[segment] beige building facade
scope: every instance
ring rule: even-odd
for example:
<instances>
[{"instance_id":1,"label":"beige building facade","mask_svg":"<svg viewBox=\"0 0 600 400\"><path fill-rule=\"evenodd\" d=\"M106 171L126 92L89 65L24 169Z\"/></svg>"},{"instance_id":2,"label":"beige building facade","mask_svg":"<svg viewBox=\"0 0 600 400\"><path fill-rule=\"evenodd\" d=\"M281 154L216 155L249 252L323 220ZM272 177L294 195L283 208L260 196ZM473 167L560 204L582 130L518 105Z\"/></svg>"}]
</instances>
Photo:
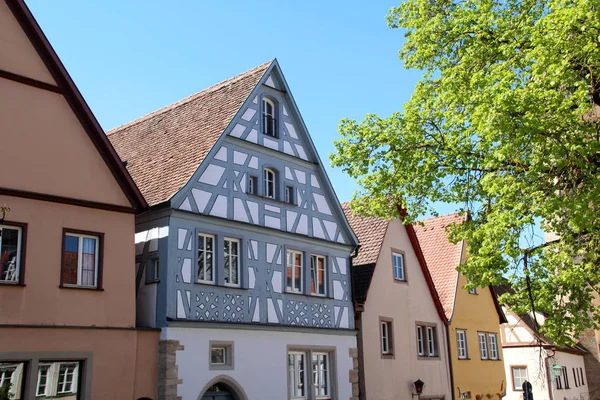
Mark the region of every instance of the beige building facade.
<instances>
[{"instance_id":1,"label":"beige building facade","mask_svg":"<svg viewBox=\"0 0 600 400\"><path fill-rule=\"evenodd\" d=\"M121 399L156 398L156 384L159 331L136 329L134 251L135 213L147 206L94 117L23 1L19 0L1 0L0 5L0 133L4 171L0 178L0 302L0 398L21 399Z\"/></svg>"},{"instance_id":2,"label":"beige building facade","mask_svg":"<svg viewBox=\"0 0 600 400\"><path fill-rule=\"evenodd\" d=\"M359 238L360 246L352 264L356 307L356 325L359 330L360 399L410 399L416 392L415 381L419 380L424 383L421 399L451 399L451 384L446 327L443 311L427 269L412 226L404 226L400 220L387 221L379 218L360 218L353 215L346 204L345 210L352 227Z\"/></svg>"}]
</instances>

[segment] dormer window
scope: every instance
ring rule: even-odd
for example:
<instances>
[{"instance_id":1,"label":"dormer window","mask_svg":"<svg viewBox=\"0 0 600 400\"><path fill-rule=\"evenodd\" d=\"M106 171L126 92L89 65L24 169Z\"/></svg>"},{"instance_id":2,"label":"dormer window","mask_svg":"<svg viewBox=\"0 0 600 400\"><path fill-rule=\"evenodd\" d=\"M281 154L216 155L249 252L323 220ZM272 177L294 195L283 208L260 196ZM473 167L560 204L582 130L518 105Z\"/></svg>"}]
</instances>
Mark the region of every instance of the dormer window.
<instances>
[{"instance_id":1,"label":"dormer window","mask_svg":"<svg viewBox=\"0 0 600 400\"><path fill-rule=\"evenodd\" d=\"M262 113L263 111L263 133L272 137L276 137L276 128L275 109L275 105L273 101L267 98L263 98L262 104L263 108Z\"/></svg>"},{"instance_id":2,"label":"dormer window","mask_svg":"<svg viewBox=\"0 0 600 400\"><path fill-rule=\"evenodd\" d=\"M264 171L264 196L273 199L275 199L275 173L272 169L265 168Z\"/></svg>"}]
</instances>

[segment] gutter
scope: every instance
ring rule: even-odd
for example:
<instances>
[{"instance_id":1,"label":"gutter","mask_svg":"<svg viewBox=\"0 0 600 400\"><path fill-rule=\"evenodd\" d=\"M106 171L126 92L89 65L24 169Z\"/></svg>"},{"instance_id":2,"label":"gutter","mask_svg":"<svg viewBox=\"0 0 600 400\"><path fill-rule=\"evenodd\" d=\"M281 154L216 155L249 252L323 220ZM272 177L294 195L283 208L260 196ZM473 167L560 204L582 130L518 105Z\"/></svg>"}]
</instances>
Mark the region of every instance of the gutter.
<instances>
[{"instance_id":1,"label":"gutter","mask_svg":"<svg viewBox=\"0 0 600 400\"><path fill-rule=\"evenodd\" d=\"M454 376L453 371L452 358L450 342L450 335L449 331L450 329L450 325L449 320L446 326L446 337L447 345L448 363L450 376L451 396L451 400L455 400L454 383Z\"/></svg>"}]
</instances>

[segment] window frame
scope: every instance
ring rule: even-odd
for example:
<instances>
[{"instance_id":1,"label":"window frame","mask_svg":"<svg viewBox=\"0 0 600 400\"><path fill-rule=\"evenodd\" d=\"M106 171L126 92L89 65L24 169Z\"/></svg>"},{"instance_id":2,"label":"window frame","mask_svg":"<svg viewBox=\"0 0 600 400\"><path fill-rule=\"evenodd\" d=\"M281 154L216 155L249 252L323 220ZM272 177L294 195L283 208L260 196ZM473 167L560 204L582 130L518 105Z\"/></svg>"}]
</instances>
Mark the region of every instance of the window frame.
<instances>
[{"instance_id":1,"label":"window frame","mask_svg":"<svg viewBox=\"0 0 600 400\"><path fill-rule=\"evenodd\" d=\"M328 400L337 399L338 390L337 383L336 358L336 349L328 346L300 346L288 345L286 354L287 396L287 400ZM319 356L325 356L325 380L327 384L326 388L327 394L319 395L317 385L322 374L322 370L319 364L315 365L315 361L318 361ZM298 396L294 396L295 385L299 382L298 373L301 369L304 371L303 393ZM296 368L298 364L297 358L294 358L293 365L290 365L290 356L303 356L303 362L300 370Z\"/></svg>"},{"instance_id":2,"label":"window frame","mask_svg":"<svg viewBox=\"0 0 600 400\"><path fill-rule=\"evenodd\" d=\"M489 351L487 337L487 333L483 332L478 332L478 342L480 353L480 359L483 360L489 360Z\"/></svg>"},{"instance_id":3,"label":"window frame","mask_svg":"<svg viewBox=\"0 0 600 400\"><path fill-rule=\"evenodd\" d=\"M76 392L73 392L73 385L78 386L79 366L80 366L79 362L66 361L62 362L59 362L57 375L58 375L56 386L56 391L57 395L62 395L67 394L78 393L78 387ZM64 391L65 387L64 387L67 382L61 382L61 371L64 365L67 369L67 371L64 375L65 379L69 374L68 368L74 365L74 366L70 374L71 378L70 382L68 382L69 386L69 391Z\"/></svg>"},{"instance_id":4,"label":"window frame","mask_svg":"<svg viewBox=\"0 0 600 400\"><path fill-rule=\"evenodd\" d=\"M5 221L0 222L0 231L3 227L15 229L19 232L18 236L17 255L17 264L15 273L17 277L16 281L0 280L0 285L9 285L24 286L26 252L27 238L27 230L28 224L14 221ZM0 245L2 241L0 232Z\"/></svg>"},{"instance_id":5,"label":"window frame","mask_svg":"<svg viewBox=\"0 0 600 400\"><path fill-rule=\"evenodd\" d=\"M581 386L585 385L584 375L583 372L583 368L581 367L577 368L579 369L580 379Z\"/></svg>"},{"instance_id":6,"label":"window frame","mask_svg":"<svg viewBox=\"0 0 600 400\"><path fill-rule=\"evenodd\" d=\"M500 360L500 355L498 343L498 338L496 333L487 332L487 336L488 344L489 360L495 361ZM493 346L492 347L492 343L493 341ZM492 341L491 339L495 339Z\"/></svg>"},{"instance_id":7,"label":"window frame","mask_svg":"<svg viewBox=\"0 0 600 400\"><path fill-rule=\"evenodd\" d=\"M268 199L277 200L277 184L276 186L277 178L277 174L275 170L269 167L263 167L263 196ZM269 183L273 184L272 185L272 196L269 196ZM272 174L272 180L268 180L268 174Z\"/></svg>"},{"instance_id":8,"label":"window frame","mask_svg":"<svg viewBox=\"0 0 600 400\"><path fill-rule=\"evenodd\" d=\"M439 359L439 345L437 328L437 324L428 322L417 321L416 324L417 354L417 360Z\"/></svg>"},{"instance_id":9,"label":"window frame","mask_svg":"<svg viewBox=\"0 0 600 400\"><path fill-rule=\"evenodd\" d=\"M68 228L63 228L62 237L60 275L60 283L59 287L63 288L76 289L99 290L103 290L102 281L103 274L104 244L104 233ZM63 282L63 271L65 259L65 248L67 236L77 237L78 239L89 238L96 239L96 251L95 286L80 284L82 264L81 257L83 245L83 240L79 240L78 251L77 284L68 284Z\"/></svg>"},{"instance_id":10,"label":"window frame","mask_svg":"<svg viewBox=\"0 0 600 400\"><path fill-rule=\"evenodd\" d=\"M394 342L394 333L393 320L392 318L380 317L379 320L379 328L380 348L381 358L394 358L395 343Z\"/></svg>"},{"instance_id":11,"label":"window frame","mask_svg":"<svg viewBox=\"0 0 600 400\"><path fill-rule=\"evenodd\" d=\"M310 254L311 270L310 269L311 277L311 295L323 297L327 297L327 285L328 281L327 280L328 276L327 269L328 265L327 261L327 256L316 254ZM324 292L319 294L319 283L318 279L314 286L317 291L313 291L313 269L314 271L313 265L313 261L315 258L317 261L316 266L317 279L319 275L318 260L323 258L323 288Z\"/></svg>"},{"instance_id":12,"label":"window frame","mask_svg":"<svg viewBox=\"0 0 600 400\"><path fill-rule=\"evenodd\" d=\"M419 357L425 357L425 346L423 332L423 326L421 325L417 325L417 353Z\"/></svg>"},{"instance_id":13,"label":"window frame","mask_svg":"<svg viewBox=\"0 0 600 400\"><path fill-rule=\"evenodd\" d=\"M208 364L209 370L234 370L235 368L234 359L235 361L234 345L234 341L216 341L210 340L208 350ZM224 351L223 363L212 363L212 349L222 348Z\"/></svg>"},{"instance_id":14,"label":"window frame","mask_svg":"<svg viewBox=\"0 0 600 400\"><path fill-rule=\"evenodd\" d=\"M258 195L258 180L257 176L253 175L249 175L248 178L248 182L247 193L250 194L254 195Z\"/></svg>"},{"instance_id":15,"label":"window frame","mask_svg":"<svg viewBox=\"0 0 600 400\"><path fill-rule=\"evenodd\" d=\"M564 378L564 389L570 389L569 379L568 376L568 371L567 367L561 365L562 371L561 377L562 375Z\"/></svg>"},{"instance_id":16,"label":"window frame","mask_svg":"<svg viewBox=\"0 0 600 400\"><path fill-rule=\"evenodd\" d=\"M316 399L330 400L332 397L331 370L331 357L329 352L311 351L311 372L313 379L312 386L315 392L313 397ZM319 380L320 382L320 376L318 380L314 378L316 374L321 372L323 372L319 370L315 371L314 366L314 359L315 355L325 357L325 370L323 375L325 376L326 386L327 393L320 395L316 393L318 389L317 389L316 385Z\"/></svg>"},{"instance_id":17,"label":"window frame","mask_svg":"<svg viewBox=\"0 0 600 400\"><path fill-rule=\"evenodd\" d=\"M276 101L269 97L263 95L261 104L262 128L262 132L263 134L274 138L278 138L277 126L277 120L276 116L277 114L277 110ZM271 123L272 134L268 133L268 120L269 116L271 118L272 124ZM270 105L273 112L269 115L267 111L267 105Z\"/></svg>"},{"instance_id":18,"label":"window frame","mask_svg":"<svg viewBox=\"0 0 600 400\"><path fill-rule=\"evenodd\" d=\"M224 237L223 244L223 257L224 285L228 287L233 287L237 288L241 287L241 270L242 272L241 263L242 253L241 244L241 240L236 238L228 237ZM230 283L226 282L227 274L225 271L225 259L226 255L225 250L225 242L236 243L237 245L237 260L236 264L237 274L237 283ZM232 270L230 264L229 277L231 279ZM231 253L229 256L231 257Z\"/></svg>"},{"instance_id":19,"label":"window frame","mask_svg":"<svg viewBox=\"0 0 600 400\"><path fill-rule=\"evenodd\" d=\"M522 382L521 383L519 387L516 387L515 383L515 379L514 370L517 369L521 370L525 370L525 381L528 381L528 369L526 365L512 365L510 366L511 372L511 376L513 391L516 391L523 392L522 385L524 381ZM518 379L522 379L521 375Z\"/></svg>"},{"instance_id":20,"label":"window frame","mask_svg":"<svg viewBox=\"0 0 600 400\"><path fill-rule=\"evenodd\" d=\"M456 329L457 351L457 356L459 360L468 360L469 358L468 349L466 329ZM464 336L463 337L464 351L464 355L462 356L461 357L460 335Z\"/></svg>"},{"instance_id":21,"label":"window frame","mask_svg":"<svg viewBox=\"0 0 600 400\"><path fill-rule=\"evenodd\" d=\"M287 360L286 364L287 368L288 384L288 398L293 400L300 399L308 399L308 388L310 388L309 380L307 370L307 351L292 350L294 351L288 350L286 355ZM300 369L297 372L296 368L297 364L297 361L294 357L293 368L293 374L294 378L290 382L290 376L292 371L290 371L289 359L290 355L295 356L301 356L303 357ZM301 375L299 374L303 373L303 380L302 387L303 393L299 396L294 393L292 389L293 385L297 386L300 380L299 378L297 383L296 380ZM311 360L312 363L312 357Z\"/></svg>"},{"instance_id":22,"label":"window frame","mask_svg":"<svg viewBox=\"0 0 600 400\"><path fill-rule=\"evenodd\" d=\"M289 185L285 185L284 200L285 203L292 205L296 205L295 200L295 189L294 187Z\"/></svg>"},{"instance_id":23,"label":"window frame","mask_svg":"<svg viewBox=\"0 0 600 400\"><path fill-rule=\"evenodd\" d=\"M299 250L287 249L286 252L286 269L285 273L286 283L286 292L291 293L302 294L304 287L304 257L305 253ZM295 255L300 255L300 287L297 291L294 287L294 284L296 281L295 271L298 266L294 263L296 258ZM288 278L287 274L290 267L291 269L291 281L292 285L291 288L288 284ZM292 261L293 265L290 266L290 255L292 255Z\"/></svg>"},{"instance_id":24,"label":"window frame","mask_svg":"<svg viewBox=\"0 0 600 400\"><path fill-rule=\"evenodd\" d=\"M43 363L39 363L38 366L37 378L36 382L35 395L36 397L47 396L48 396L48 375L50 368L52 364ZM39 389L40 389L41 374L40 374L43 369L46 373L44 379L45 379L44 386L44 391L40 393Z\"/></svg>"},{"instance_id":25,"label":"window frame","mask_svg":"<svg viewBox=\"0 0 600 400\"><path fill-rule=\"evenodd\" d=\"M208 233L200 232L196 232L196 269L195 267L196 275L196 283L204 284L215 285L216 281L215 271L216 265L216 256L217 252L216 250L217 246L216 235ZM201 279L200 278L199 268L198 264L200 257L199 253L200 249L198 245L198 241L201 235L204 239L203 259L204 263L204 276L206 276L206 254L207 252L205 248L206 246L206 238L212 238L212 251L209 253L212 253L211 280Z\"/></svg>"},{"instance_id":26,"label":"window frame","mask_svg":"<svg viewBox=\"0 0 600 400\"><path fill-rule=\"evenodd\" d=\"M404 252L396 249L391 249L392 268L393 274L393 278L395 282L403 283L407 283L406 264L406 258ZM402 260L402 264L401 268L397 268L395 264L395 258L398 257ZM402 272L402 278L396 277L396 271L397 269Z\"/></svg>"}]
</instances>

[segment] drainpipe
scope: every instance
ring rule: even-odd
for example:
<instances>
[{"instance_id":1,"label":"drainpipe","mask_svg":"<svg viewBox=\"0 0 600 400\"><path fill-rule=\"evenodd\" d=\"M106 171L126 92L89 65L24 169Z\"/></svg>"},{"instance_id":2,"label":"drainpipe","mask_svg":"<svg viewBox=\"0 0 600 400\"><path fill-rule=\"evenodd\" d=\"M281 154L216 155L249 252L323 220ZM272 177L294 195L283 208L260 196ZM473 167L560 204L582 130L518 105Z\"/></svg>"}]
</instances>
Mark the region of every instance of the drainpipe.
<instances>
[{"instance_id":1,"label":"drainpipe","mask_svg":"<svg viewBox=\"0 0 600 400\"><path fill-rule=\"evenodd\" d=\"M354 316L355 324L355 328L357 331L356 341L357 340L358 363L359 387L359 400L366 400L366 389L364 369L364 355L363 342L362 319L362 314L364 310L364 304L360 304L356 302L353 282L354 280L352 272L354 258L357 257L361 245L357 244L350 256L350 260L348 273L349 273L353 299L355 318Z\"/></svg>"},{"instance_id":2,"label":"drainpipe","mask_svg":"<svg viewBox=\"0 0 600 400\"><path fill-rule=\"evenodd\" d=\"M449 321L447 321L446 326L446 332L447 352L448 362L450 375L451 395L451 399L454 400L456 399L455 395L454 386L454 377L453 373L452 358L450 340L450 325Z\"/></svg>"},{"instance_id":3,"label":"drainpipe","mask_svg":"<svg viewBox=\"0 0 600 400\"><path fill-rule=\"evenodd\" d=\"M555 347L552 347L551 350L552 351L552 355L547 355L544 360L546 369L546 373L548 389L549 398L550 400L554 400L553 396L552 385L551 370L549 364L549 358L554 357L555 353Z\"/></svg>"}]
</instances>

